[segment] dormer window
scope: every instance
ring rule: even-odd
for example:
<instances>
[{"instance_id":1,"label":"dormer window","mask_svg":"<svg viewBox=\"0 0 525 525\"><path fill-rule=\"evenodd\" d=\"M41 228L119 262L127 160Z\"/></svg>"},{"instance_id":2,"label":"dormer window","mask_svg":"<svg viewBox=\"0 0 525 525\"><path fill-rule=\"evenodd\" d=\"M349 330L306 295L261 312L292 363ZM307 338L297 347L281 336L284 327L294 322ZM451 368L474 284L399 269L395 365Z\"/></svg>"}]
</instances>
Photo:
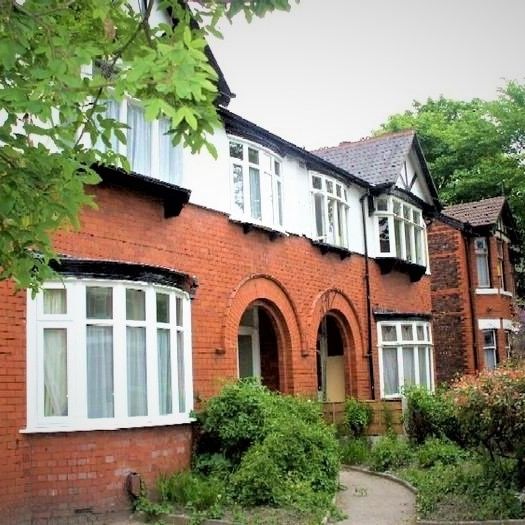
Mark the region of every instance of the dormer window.
<instances>
[{"instance_id":1,"label":"dormer window","mask_svg":"<svg viewBox=\"0 0 525 525\"><path fill-rule=\"evenodd\" d=\"M348 189L344 184L333 178L319 174L311 174L311 193L314 222L313 229L313 235L316 240L330 244L347 248L348 244Z\"/></svg>"},{"instance_id":2,"label":"dormer window","mask_svg":"<svg viewBox=\"0 0 525 525\"><path fill-rule=\"evenodd\" d=\"M281 229L283 225L282 180L282 160L271 152L254 144L235 139L230 141L229 146L232 182L232 215L236 218Z\"/></svg>"},{"instance_id":3,"label":"dormer window","mask_svg":"<svg viewBox=\"0 0 525 525\"><path fill-rule=\"evenodd\" d=\"M426 266L426 231L421 210L405 202L391 196L386 196L376 199L376 214L377 233L379 253L381 257L394 257L421 266Z\"/></svg>"}]
</instances>

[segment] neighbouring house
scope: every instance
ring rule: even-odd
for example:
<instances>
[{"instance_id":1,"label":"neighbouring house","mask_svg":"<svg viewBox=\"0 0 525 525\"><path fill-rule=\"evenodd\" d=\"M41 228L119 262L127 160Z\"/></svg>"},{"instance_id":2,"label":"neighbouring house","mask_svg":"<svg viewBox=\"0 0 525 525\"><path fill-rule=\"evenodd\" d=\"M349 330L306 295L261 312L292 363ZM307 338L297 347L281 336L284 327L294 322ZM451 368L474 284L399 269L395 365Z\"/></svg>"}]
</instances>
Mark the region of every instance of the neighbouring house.
<instances>
[{"instance_id":1,"label":"neighbouring house","mask_svg":"<svg viewBox=\"0 0 525 525\"><path fill-rule=\"evenodd\" d=\"M309 152L226 110L231 92L222 76L219 114L224 125L213 136L219 159L173 147L165 135L165 121L146 122L141 106L134 101L108 102L108 114L127 123L127 146L117 146L133 167L131 173L107 166L98 168L103 182L92 190L99 208L83 210L79 231L58 231L53 241L61 257L55 267L61 278L47 283L35 299L6 282L0 283L0 405L1 431L0 524L85 520L89 514L124 509L129 505L125 488L128 475L135 472L151 488L159 474L186 468L190 462L193 406L218 391L225 380L256 375L271 389L310 396L325 402L341 402L348 394L364 399L397 398L405 382L434 387L431 287L426 225L441 207L416 135L406 131Z\"/></svg>"},{"instance_id":2,"label":"neighbouring house","mask_svg":"<svg viewBox=\"0 0 525 525\"><path fill-rule=\"evenodd\" d=\"M514 272L512 250L517 234L515 222L507 202L503 196L449 206L438 216L429 229L429 246L432 271L432 304L436 377L438 382L448 382L458 375L494 368L511 354L512 334L515 329L516 314Z\"/></svg>"}]
</instances>

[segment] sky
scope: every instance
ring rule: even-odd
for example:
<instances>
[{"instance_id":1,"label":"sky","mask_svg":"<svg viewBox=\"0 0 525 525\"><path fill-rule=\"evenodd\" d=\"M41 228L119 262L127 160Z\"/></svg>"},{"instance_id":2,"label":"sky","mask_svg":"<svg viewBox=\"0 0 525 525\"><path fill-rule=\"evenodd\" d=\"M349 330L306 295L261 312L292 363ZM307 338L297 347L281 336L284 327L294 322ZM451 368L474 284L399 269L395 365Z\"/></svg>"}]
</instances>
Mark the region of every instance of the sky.
<instances>
[{"instance_id":1,"label":"sky","mask_svg":"<svg viewBox=\"0 0 525 525\"><path fill-rule=\"evenodd\" d=\"M231 25L226 21L220 24L224 40L210 39L210 45L236 98L232 100L229 109L292 142L308 149L339 144L343 140L355 140L367 136L392 114L409 109L414 100L425 101L428 97L471 98L493 99L506 80L525 81L525 0L303 0L298 4L293 3L290 13L274 12L249 24L239 15Z\"/></svg>"}]
</instances>

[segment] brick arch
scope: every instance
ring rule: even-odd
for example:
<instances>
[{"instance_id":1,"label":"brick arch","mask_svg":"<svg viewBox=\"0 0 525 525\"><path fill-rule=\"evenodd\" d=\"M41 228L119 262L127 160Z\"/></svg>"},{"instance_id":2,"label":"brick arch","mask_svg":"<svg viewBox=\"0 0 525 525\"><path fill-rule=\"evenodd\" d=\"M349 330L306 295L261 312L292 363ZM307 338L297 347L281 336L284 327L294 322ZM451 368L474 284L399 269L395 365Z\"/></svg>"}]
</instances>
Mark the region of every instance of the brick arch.
<instances>
[{"instance_id":1,"label":"brick arch","mask_svg":"<svg viewBox=\"0 0 525 525\"><path fill-rule=\"evenodd\" d=\"M281 382L281 390L285 392L294 392L295 385L294 378L294 363L301 358L302 334L295 306L292 300L282 284L271 276L260 274L250 276L240 282L230 297L224 320L224 348L226 353L231 359L236 360L237 337L240 320L246 309L255 304L265 309L271 318L277 339Z\"/></svg>"},{"instance_id":2,"label":"brick arch","mask_svg":"<svg viewBox=\"0 0 525 525\"><path fill-rule=\"evenodd\" d=\"M321 322L325 315L330 314L336 318L343 339L345 362L345 373L347 388L347 393L356 396L361 392L358 386L358 380L365 370L361 370L365 363L363 357L365 353L364 341L358 316L352 301L345 293L338 289L328 289L317 296L311 309L309 317L310 322L306 332L307 344L310 351L315 357L318 330ZM316 360L312 359L312 374L316 374Z\"/></svg>"}]
</instances>

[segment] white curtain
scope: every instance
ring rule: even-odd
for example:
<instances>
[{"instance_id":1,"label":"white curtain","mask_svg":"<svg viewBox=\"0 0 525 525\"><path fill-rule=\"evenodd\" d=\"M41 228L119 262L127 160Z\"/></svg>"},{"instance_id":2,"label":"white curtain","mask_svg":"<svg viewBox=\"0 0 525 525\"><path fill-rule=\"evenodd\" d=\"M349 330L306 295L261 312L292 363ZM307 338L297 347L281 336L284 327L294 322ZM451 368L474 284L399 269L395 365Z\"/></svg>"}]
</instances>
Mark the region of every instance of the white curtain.
<instances>
[{"instance_id":1,"label":"white curtain","mask_svg":"<svg viewBox=\"0 0 525 525\"><path fill-rule=\"evenodd\" d=\"M127 117L127 123L129 127L127 141L127 155L132 171L144 175L151 176L151 124L146 121L143 109L132 104L128 104Z\"/></svg>"},{"instance_id":2,"label":"white curtain","mask_svg":"<svg viewBox=\"0 0 525 525\"><path fill-rule=\"evenodd\" d=\"M159 152L160 161L159 172L159 178L164 181L174 184L180 184L181 180L182 164L182 150L181 145L173 146L172 141L172 134L166 134L170 128L170 123L168 119L159 119L159 141L160 145Z\"/></svg>"},{"instance_id":3,"label":"white curtain","mask_svg":"<svg viewBox=\"0 0 525 525\"><path fill-rule=\"evenodd\" d=\"M186 404L185 393L185 373L184 350L183 333L178 331L177 336L177 361L178 383L179 412L184 413Z\"/></svg>"},{"instance_id":4,"label":"white curtain","mask_svg":"<svg viewBox=\"0 0 525 525\"><path fill-rule=\"evenodd\" d=\"M383 347L383 370L384 392L385 395L395 394L399 392L398 377L397 348L393 348Z\"/></svg>"},{"instance_id":5,"label":"white curtain","mask_svg":"<svg viewBox=\"0 0 525 525\"><path fill-rule=\"evenodd\" d=\"M414 347L403 347L403 365L404 385L410 385L415 384L415 375L416 373L415 368Z\"/></svg>"},{"instance_id":6,"label":"white curtain","mask_svg":"<svg viewBox=\"0 0 525 525\"><path fill-rule=\"evenodd\" d=\"M49 314L53 315L60 314L66 314L67 310L66 295L66 289L45 289L43 297L44 297L44 314Z\"/></svg>"},{"instance_id":7,"label":"white curtain","mask_svg":"<svg viewBox=\"0 0 525 525\"><path fill-rule=\"evenodd\" d=\"M112 327L108 326L87 325L87 373L88 407L88 418L113 417L114 413L113 388L113 334Z\"/></svg>"},{"instance_id":8,"label":"white curtain","mask_svg":"<svg viewBox=\"0 0 525 525\"><path fill-rule=\"evenodd\" d=\"M488 256L485 252L484 254L477 254L476 258L478 277L478 286L488 287L490 286L490 282L488 264Z\"/></svg>"},{"instance_id":9,"label":"white curtain","mask_svg":"<svg viewBox=\"0 0 525 525\"><path fill-rule=\"evenodd\" d=\"M128 326L126 330L127 352L127 369L128 413L129 416L142 416L147 415L147 380L146 357L146 329L143 327L130 327Z\"/></svg>"},{"instance_id":10,"label":"white curtain","mask_svg":"<svg viewBox=\"0 0 525 525\"><path fill-rule=\"evenodd\" d=\"M419 371L420 385L427 387L429 386L428 383L427 374L428 366L427 368L428 348L425 346L420 346L418 349L419 354L418 359L419 357Z\"/></svg>"},{"instance_id":11,"label":"white curtain","mask_svg":"<svg viewBox=\"0 0 525 525\"><path fill-rule=\"evenodd\" d=\"M159 408L160 414L170 414L173 412L172 405L171 356L170 339L170 330L166 329L157 329L157 336L158 357L159 397Z\"/></svg>"},{"instance_id":12,"label":"white curtain","mask_svg":"<svg viewBox=\"0 0 525 525\"><path fill-rule=\"evenodd\" d=\"M57 416L68 416L67 390L67 332L65 328L46 328L44 331L44 414L46 417Z\"/></svg>"},{"instance_id":13,"label":"white curtain","mask_svg":"<svg viewBox=\"0 0 525 525\"><path fill-rule=\"evenodd\" d=\"M250 199L251 217L255 219L262 220L261 195L260 172L257 168L250 167L249 170Z\"/></svg>"}]
</instances>

